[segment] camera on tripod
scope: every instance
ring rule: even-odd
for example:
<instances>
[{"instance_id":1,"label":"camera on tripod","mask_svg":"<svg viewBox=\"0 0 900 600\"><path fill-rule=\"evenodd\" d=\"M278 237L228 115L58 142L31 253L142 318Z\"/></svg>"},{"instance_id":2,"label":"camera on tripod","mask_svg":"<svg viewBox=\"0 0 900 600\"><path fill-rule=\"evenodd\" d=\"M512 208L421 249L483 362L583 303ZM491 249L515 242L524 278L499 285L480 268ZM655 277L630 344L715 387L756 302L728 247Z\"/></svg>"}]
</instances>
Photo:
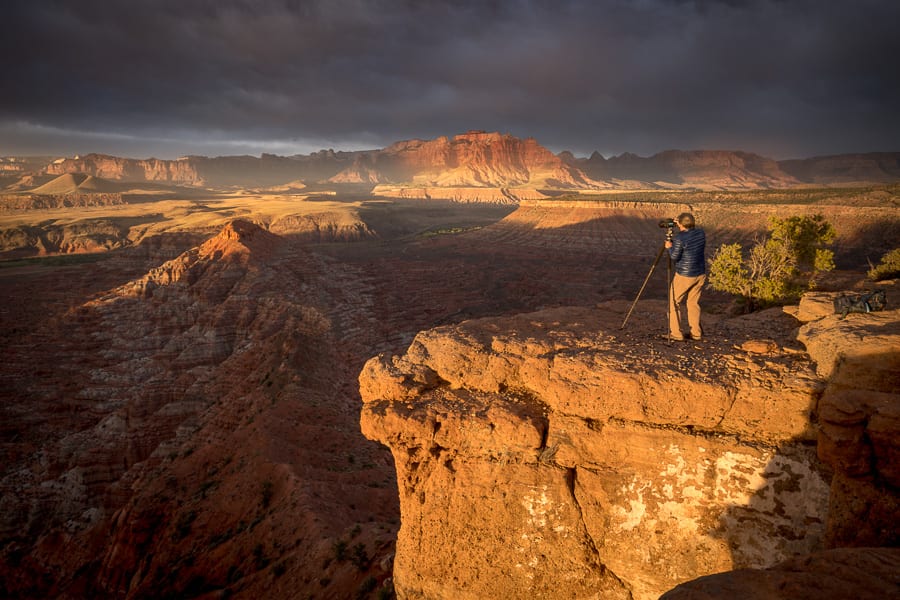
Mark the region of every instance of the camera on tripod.
<instances>
[{"instance_id":1,"label":"camera on tripod","mask_svg":"<svg viewBox=\"0 0 900 600\"><path fill-rule=\"evenodd\" d=\"M658 225L661 228L666 228L667 230L664 238L668 241L672 241L674 233L674 228L676 224L675 220L671 218L667 219L659 220Z\"/></svg>"}]
</instances>

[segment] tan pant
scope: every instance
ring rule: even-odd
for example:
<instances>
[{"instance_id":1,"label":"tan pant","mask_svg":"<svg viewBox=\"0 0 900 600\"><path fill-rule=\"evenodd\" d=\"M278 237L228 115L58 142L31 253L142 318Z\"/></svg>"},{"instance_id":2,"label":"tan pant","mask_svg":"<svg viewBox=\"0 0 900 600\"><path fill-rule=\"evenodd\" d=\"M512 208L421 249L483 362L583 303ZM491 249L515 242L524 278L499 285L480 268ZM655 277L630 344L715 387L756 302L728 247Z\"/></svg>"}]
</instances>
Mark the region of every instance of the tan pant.
<instances>
[{"instance_id":1,"label":"tan pant","mask_svg":"<svg viewBox=\"0 0 900 600\"><path fill-rule=\"evenodd\" d=\"M699 340L702 336L702 331L700 323L701 311L699 304L702 288L706 280L705 274L694 277L686 277L675 273L673 278L670 302L669 320L670 334L672 338L681 339L685 334L684 321L682 313L683 304L687 307L687 323L691 337Z\"/></svg>"}]
</instances>

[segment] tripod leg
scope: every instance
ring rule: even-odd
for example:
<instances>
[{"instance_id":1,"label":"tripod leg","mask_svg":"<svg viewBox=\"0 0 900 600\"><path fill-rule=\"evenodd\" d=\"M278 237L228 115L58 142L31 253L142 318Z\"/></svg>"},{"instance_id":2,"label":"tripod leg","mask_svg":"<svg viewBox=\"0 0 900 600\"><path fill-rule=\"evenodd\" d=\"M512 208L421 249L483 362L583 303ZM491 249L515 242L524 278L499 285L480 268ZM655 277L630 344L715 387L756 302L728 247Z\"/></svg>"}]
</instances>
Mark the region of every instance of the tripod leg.
<instances>
[{"instance_id":1,"label":"tripod leg","mask_svg":"<svg viewBox=\"0 0 900 600\"><path fill-rule=\"evenodd\" d=\"M665 244L663 244L658 253L653 264L650 269L642 285L624 319L620 329L624 329L626 324L638 301L648 282L662 255L665 250ZM671 265L671 259L670 261L670 267Z\"/></svg>"},{"instance_id":2,"label":"tripod leg","mask_svg":"<svg viewBox=\"0 0 900 600\"><path fill-rule=\"evenodd\" d=\"M667 318L666 328L668 332L667 336L667 340L670 344L672 342L671 321L673 307L674 291L674 283L672 273L672 261L670 256L667 263L667 283L668 295Z\"/></svg>"}]
</instances>

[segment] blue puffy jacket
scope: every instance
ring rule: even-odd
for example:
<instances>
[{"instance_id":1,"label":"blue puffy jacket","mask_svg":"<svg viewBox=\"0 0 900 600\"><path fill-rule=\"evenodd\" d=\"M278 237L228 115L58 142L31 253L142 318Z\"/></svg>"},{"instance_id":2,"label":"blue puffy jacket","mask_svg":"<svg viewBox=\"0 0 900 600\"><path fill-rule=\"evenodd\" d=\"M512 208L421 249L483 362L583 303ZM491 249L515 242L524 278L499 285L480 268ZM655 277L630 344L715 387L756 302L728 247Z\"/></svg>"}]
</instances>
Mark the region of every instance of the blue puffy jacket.
<instances>
[{"instance_id":1,"label":"blue puffy jacket","mask_svg":"<svg viewBox=\"0 0 900 600\"><path fill-rule=\"evenodd\" d=\"M675 272L680 275L688 277L694 277L705 274L705 244L706 240L704 231L698 227L675 233L672 246L668 251L675 264Z\"/></svg>"}]
</instances>

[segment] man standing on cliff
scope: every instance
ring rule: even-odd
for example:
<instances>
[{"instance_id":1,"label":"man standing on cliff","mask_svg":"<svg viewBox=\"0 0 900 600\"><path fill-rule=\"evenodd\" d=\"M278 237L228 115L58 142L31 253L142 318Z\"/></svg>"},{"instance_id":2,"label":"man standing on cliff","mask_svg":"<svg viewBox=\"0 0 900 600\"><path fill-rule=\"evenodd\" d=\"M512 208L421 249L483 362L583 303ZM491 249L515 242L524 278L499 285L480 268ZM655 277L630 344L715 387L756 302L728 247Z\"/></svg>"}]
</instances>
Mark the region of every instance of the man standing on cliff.
<instances>
[{"instance_id":1,"label":"man standing on cliff","mask_svg":"<svg viewBox=\"0 0 900 600\"><path fill-rule=\"evenodd\" d=\"M688 325L690 339L699 340L703 337L700 321L701 311L699 304L702 288L706 281L705 234L701 228L696 228L694 217L691 213L682 213L674 220L679 230L674 236L672 241L666 241L665 245L675 265L675 274L671 285L670 296L669 316L670 340L684 341L688 335L683 326L682 307L686 304Z\"/></svg>"}]
</instances>

